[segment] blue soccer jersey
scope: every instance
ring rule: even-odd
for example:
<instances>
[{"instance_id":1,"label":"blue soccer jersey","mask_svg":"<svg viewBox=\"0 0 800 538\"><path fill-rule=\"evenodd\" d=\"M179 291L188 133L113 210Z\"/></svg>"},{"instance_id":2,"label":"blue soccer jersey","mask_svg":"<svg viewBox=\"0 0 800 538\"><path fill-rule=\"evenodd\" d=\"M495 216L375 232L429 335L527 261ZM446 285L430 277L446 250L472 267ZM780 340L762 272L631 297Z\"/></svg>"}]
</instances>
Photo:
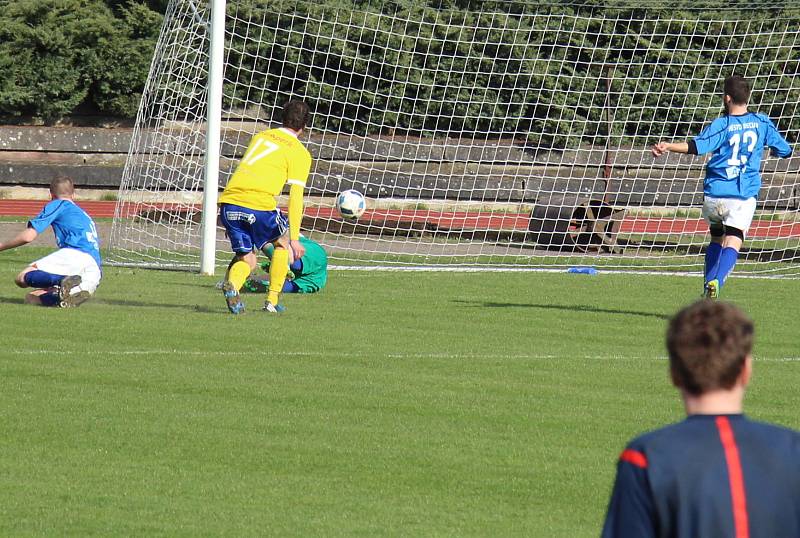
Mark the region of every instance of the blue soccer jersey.
<instances>
[{"instance_id":1,"label":"blue soccer jersey","mask_svg":"<svg viewBox=\"0 0 800 538\"><path fill-rule=\"evenodd\" d=\"M28 222L28 226L32 228L38 233L42 233L48 226L52 226L58 248L71 248L91 255L100 267L102 262L99 250L99 240L95 224L91 218L78 206L73 201L65 199L56 199L48 203L42 210L38 216Z\"/></svg>"},{"instance_id":2,"label":"blue soccer jersey","mask_svg":"<svg viewBox=\"0 0 800 538\"><path fill-rule=\"evenodd\" d=\"M727 115L715 120L709 125L694 139L690 141L690 153L701 155L713 152L706 166L706 177L704 183L704 194L713 197L746 199L757 196L761 186L760 168L764 147L770 147L774 156L787 157L791 155L792 149L769 118L762 114L748 112L742 115Z\"/></svg>"},{"instance_id":3,"label":"blue soccer jersey","mask_svg":"<svg viewBox=\"0 0 800 538\"><path fill-rule=\"evenodd\" d=\"M602 534L603 538L688 537L708 537L767 538L800 536L800 433L780 427L752 421L741 415L691 415L684 421L646 434L632 441L621 454L617 469L617 475Z\"/></svg>"}]
</instances>

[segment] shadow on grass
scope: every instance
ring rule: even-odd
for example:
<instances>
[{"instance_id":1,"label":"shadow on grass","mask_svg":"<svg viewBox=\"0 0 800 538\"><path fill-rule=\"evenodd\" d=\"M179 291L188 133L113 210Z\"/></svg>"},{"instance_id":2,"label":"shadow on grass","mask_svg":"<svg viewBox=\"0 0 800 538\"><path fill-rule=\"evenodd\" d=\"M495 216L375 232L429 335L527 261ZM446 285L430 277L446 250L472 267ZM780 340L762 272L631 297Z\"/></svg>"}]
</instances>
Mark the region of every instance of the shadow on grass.
<instances>
[{"instance_id":1,"label":"shadow on grass","mask_svg":"<svg viewBox=\"0 0 800 538\"><path fill-rule=\"evenodd\" d=\"M135 308L139 307L156 308L169 308L186 310L194 312L209 313L227 313L224 304L217 308L194 304L161 303L131 300L129 299L123 300L104 298L94 298L90 300L94 304L101 304Z\"/></svg>"},{"instance_id":2,"label":"shadow on grass","mask_svg":"<svg viewBox=\"0 0 800 538\"><path fill-rule=\"evenodd\" d=\"M148 307L149 308L171 308L187 310L193 312L197 312L213 314L228 314L223 303L219 308L214 308L205 306L188 304L174 304L127 300L104 299L92 298L84 305L88 306L96 304L99 305L107 305L136 308ZM0 297L0 304L20 305L32 308L42 308L36 305L30 305L26 304L23 298Z\"/></svg>"},{"instance_id":3,"label":"shadow on grass","mask_svg":"<svg viewBox=\"0 0 800 538\"><path fill-rule=\"evenodd\" d=\"M532 308L550 310L555 310L609 314L624 315L632 315L646 317L650 317L663 320L669 320L671 316L654 312L649 312L629 310L602 308L584 305L567 305L549 304L523 303L480 301L454 300L454 302L481 308Z\"/></svg>"}]
</instances>

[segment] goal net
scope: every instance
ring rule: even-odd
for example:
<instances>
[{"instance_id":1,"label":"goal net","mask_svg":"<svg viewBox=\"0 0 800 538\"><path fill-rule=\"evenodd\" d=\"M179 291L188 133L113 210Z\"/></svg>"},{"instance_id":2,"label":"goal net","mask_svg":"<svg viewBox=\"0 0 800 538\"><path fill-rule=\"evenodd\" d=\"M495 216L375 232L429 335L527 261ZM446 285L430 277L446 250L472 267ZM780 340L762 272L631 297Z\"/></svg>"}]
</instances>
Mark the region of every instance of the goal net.
<instances>
[{"instance_id":1,"label":"goal net","mask_svg":"<svg viewBox=\"0 0 800 538\"><path fill-rule=\"evenodd\" d=\"M798 140L800 91L800 11L774 2L770 9L722 9L697 1L691 7L667 9L644 0L631 7L508 1L429 4L287 0L227 0L218 185L222 190L253 134L276 125L281 105L291 98L305 99L314 115L303 140L315 159L306 192L303 234L325 246L333 264L360 266L555 269L589 265L607 269L701 272L708 232L700 214L705 157L670 154L654 160L648 148L659 140L688 140L721 113L722 80L733 73L748 77L753 87L749 109L768 114L792 145ZM210 1L173 0L169 6L141 103L112 230L109 261L167 267L199 267L207 112ZM762 164L763 188L736 273L799 277L800 225L800 177L795 160L766 157ZM333 208L336 193L353 188L367 196L368 210L356 223L342 220ZM222 229L217 229L217 264L227 264L231 254Z\"/></svg>"}]
</instances>

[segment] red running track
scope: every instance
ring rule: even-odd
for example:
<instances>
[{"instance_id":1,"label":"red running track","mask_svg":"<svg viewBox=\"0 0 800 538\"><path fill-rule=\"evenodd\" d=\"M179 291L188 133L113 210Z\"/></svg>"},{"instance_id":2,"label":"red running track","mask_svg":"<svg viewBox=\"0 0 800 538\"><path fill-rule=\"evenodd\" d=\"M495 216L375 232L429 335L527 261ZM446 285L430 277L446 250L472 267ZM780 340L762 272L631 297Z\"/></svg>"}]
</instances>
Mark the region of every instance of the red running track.
<instances>
[{"instance_id":1,"label":"red running track","mask_svg":"<svg viewBox=\"0 0 800 538\"><path fill-rule=\"evenodd\" d=\"M386 220L409 222L430 223L442 228L474 230L496 230L523 231L528 229L529 215L525 213L507 213L493 214L489 212L441 212L425 210L390 210L377 209L366 212L360 222L367 224L373 221L380 222ZM677 219L646 217L627 217L623 220L620 233L653 234L707 234L707 226L702 219ZM781 238L800 237L800 223L759 221L755 220L747 235L752 238ZM47 202L46 200L0 200L0 215L32 217L38 214ZM189 206L178 204L141 203L137 204L123 204L120 216L130 217L145 211L179 209L184 210L193 207L199 210L199 206ZM78 204L94 218L109 218L115 215L116 201L79 201ZM331 218L335 217L335 210L331 208L312 208L306 209L306 214L312 217Z\"/></svg>"}]
</instances>

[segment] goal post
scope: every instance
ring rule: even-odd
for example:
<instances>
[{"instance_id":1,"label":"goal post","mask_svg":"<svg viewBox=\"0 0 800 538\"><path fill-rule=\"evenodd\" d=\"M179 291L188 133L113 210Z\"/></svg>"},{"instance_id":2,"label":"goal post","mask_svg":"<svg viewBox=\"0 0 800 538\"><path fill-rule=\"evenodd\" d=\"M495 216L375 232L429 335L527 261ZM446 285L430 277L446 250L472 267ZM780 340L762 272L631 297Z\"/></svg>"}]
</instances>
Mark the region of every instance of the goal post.
<instances>
[{"instance_id":1,"label":"goal post","mask_svg":"<svg viewBox=\"0 0 800 538\"><path fill-rule=\"evenodd\" d=\"M721 80L738 73L752 81L751 109L768 114L793 145L800 130L800 37L800 11L789 2L721 10L718 2L701 0L667 9L647 0L632 5L566 1L545 6L531 0L423 3L243 0L171 0L146 85L119 194L108 257L112 263L184 268L208 273L231 256L222 230L216 226L215 201L254 133L275 126L282 104L292 97L306 100L313 113L304 141L315 160L307 187L302 232L326 247L332 264L369 267L479 269L561 269L588 265L607 270L701 272L708 233L700 215L705 158L673 155L654 159L647 148L658 140L686 140L721 113ZM736 274L800 277L800 171L795 160L763 159L763 189ZM357 222L344 221L333 208L336 193L353 188L367 196L368 210ZM212 13L224 13L224 25L214 27Z\"/></svg>"},{"instance_id":2,"label":"goal post","mask_svg":"<svg viewBox=\"0 0 800 538\"><path fill-rule=\"evenodd\" d=\"M225 38L226 0L212 0L209 29L209 63L207 84L208 88L208 104L204 169L202 217L202 234L200 268L202 274L213 275L215 271L217 240L217 226L216 209L218 196L221 130Z\"/></svg>"}]
</instances>

